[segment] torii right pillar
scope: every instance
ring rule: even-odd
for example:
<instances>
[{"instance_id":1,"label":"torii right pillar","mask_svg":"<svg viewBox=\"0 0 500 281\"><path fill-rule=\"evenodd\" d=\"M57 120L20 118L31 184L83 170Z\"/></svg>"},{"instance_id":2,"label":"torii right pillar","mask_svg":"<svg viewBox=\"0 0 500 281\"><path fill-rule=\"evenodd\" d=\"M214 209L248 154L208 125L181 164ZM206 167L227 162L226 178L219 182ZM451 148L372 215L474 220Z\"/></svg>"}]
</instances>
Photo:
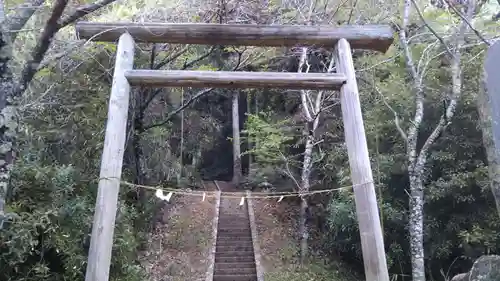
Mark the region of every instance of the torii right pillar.
<instances>
[{"instance_id":1,"label":"torii right pillar","mask_svg":"<svg viewBox=\"0 0 500 281\"><path fill-rule=\"evenodd\" d=\"M381 225L369 155L363 121L358 89L350 44L344 39L340 39L336 47L336 67L337 73L341 73L345 75L347 80L340 90L341 107L344 126L345 140L347 147L353 187L354 191L357 215L361 240L365 273L365 277L367 281L389 281L387 265Z\"/></svg>"}]
</instances>

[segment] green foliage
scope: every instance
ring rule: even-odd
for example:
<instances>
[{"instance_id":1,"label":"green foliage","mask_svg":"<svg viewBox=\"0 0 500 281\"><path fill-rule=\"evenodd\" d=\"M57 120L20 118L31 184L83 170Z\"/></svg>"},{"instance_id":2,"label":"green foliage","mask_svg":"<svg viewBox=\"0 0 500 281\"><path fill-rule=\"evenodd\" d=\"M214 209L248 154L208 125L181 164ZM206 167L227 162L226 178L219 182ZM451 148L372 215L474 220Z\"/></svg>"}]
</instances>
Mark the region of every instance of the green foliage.
<instances>
[{"instance_id":1,"label":"green foliage","mask_svg":"<svg viewBox=\"0 0 500 281\"><path fill-rule=\"evenodd\" d=\"M217 68L213 66L209 65L201 65L195 70L204 71L217 71Z\"/></svg>"},{"instance_id":2,"label":"green foliage","mask_svg":"<svg viewBox=\"0 0 500 281\"><path fill-rule=\"evenodd\" d=\"M483 149L474 96L477 90L482 61L473 58L475 50L464 56L464 80L463 95L451 124L432 147L426 167L424 223L425 229L424 243L429 276L436 275L441 271L450 269L451 275L468 270L472 261L480 255L500 252L500 241L497 234L499 219L494 207L485 166L486 160ZM403 140L395 125L394 114L398 115L401 127L406 131L414 112L413 98L403 62L399 56L390 52L381 56L361 57L356 63L362 67L387 58L395 58L393 62L378 66L376 72L362 74L360 81L365 125L380 207L389 268L392 276L397 277L410 272L409 237L407 230L409 181L408 177L406 148ZM337 255L346 256L350 260L354 257L361 269L361 249L353 196L349 193L334 194L329 206L328 233L322 237L323 249ZM443 111L443 100L449 92L450 79L447 66L442 66L439 58L429 61L423 83L426 89L425 117L421 127L419 143L423 143L436 125ZM424 42L411 45L415 58L420 58L428 44ZM347 161L340 158L325 158L329 162L326 166L347 167ZM328 149L337 149L333 144Z\"/></svg>"},{"instance_id":3,"label":"green foliage","mask_svg":"<svg viewBox=\"0 0 500 281\"><path fill-rule=\"evenodd\" d=\"M247 120L245 126L246 129L241 132L246 136L241 140L252 141L259 143L252 149L247 151L246 153L251 153L259 163L266 165L275 164L283 162L285 155L285 143L293 139L283 128L290 124L290 120L286 119L275 122L270 121L270 113L261 113L257 115L251 114L247 114Z\"/></svg>"},{"instance_id":4,"label":"green foliage","mask_svg":"<svg viewBox=\"0 0 500 281\"><path fill-rule=\"evenodd\" d=\"M41 165L38 161L22 160L17 163L12 182L12 189L10 211L14 213L14 217L0 234L0 280L81 280L85 271L89 239L95 199L87 190L95 190L96 186L80 178L81 171L72 166L62 165ZM121 204L115 233L113 277L127 276L128 280L140 280L141 272L138 267L134 269L135 251L140 241L132 228L133 222L137 215L133 208L127 207Z\"/></svg>"},{"instance_id":5,"label":"green foliage","mask_svg":"<svg viewBox=\"0 0 500 281\"><path fill-rule=\"evenodd\" d=\"M241 154L244 155L250 155L254 162L249 172L248 179L250 185L258 185L264 182L273 184L287 180L291 180L291 177L297 177L293 173L294 169L300 165L296 158L290 152L297 142L293 124L290 118L277 116L270 112L261 112L258 114L248 114L243 132L242 143L251 143L251 147ZM289 190L290 186L284 188Z\"/></svg>"},{"instance_id":6,"label":"green foliage","mask_svg":"<svg viewBox=\"0 0 500 281\"><path fill-rule=\"evenodd\" d=\"M18 141L18 160L12 180L12 188L7 208L14 218L0 234L0 280L81 280L85 270L88 242L92 219L113 65L114 43L91 43L39 72L22 106L22 135ZM473 33L467 39L469 46L463 50L463 95L451 124L432 148L426 168L425 243L430 276L451 266L455 272L468 270L472 259L481 254L500 252L499 220L490 194L486 163L475 106L481 71L483 46L477 45ZM386 54L355 53L355 57L364 121L377 190L391 275L408 274L410 266L407 226L408 186L406 145L395 126L394 113L398 115L403 131L409 128L414 111L413 83L407 74L404 56L396 41ZM232 156L227 150L230 127L230 93L219 90L193 103L184 113L184 131L180 131L180 118L173 118L167 123L144 132L140 143L143 149L148 183L171 181L182 170L185 181L199 182L201 175L212 180L227 174ZM255 91L256 103L248 107L261 113L247 115L242 140L252 146L242 154L253 156L248 178L257 181L278 179L285 171L293 175L300 174L302 123L297 127L289 118L301 101L289 91ZM442 46L431 33L424 29L421 19L414 13L409 21L422 28L408 30L413 54L420 72L425 74L422 81L426 93L425 116L418 142L420 147L440 119L450 88L449 62L442 54ZM306 12L308 4L273 0L259 18L273 17L275 23L304 24L307 17L316 24L337 24L372 21L400 22L399 6L392 2L375 7L366 1L357 1L355 6L346 9L333 1L315 1L313 14ZM136 202L136 192L124 189L121 194L113 254L112 280L144 280L142 269L137 265L137 253L147 230L148 219L153 209L151 202ZM328 205L326 216L326 229L320 235L321 250L334 258L339 257L362 268L360 241L352 192L338 192L331 197L323 196L322 204ZM339 110L335 108L322 114L319 131L322 142L315 151L314 188L329 188L351 184L351 178ZM100 14L101 22L136 18L159 21L218 21L209 3L156 1L125 1ZM241 62L252 71L295 71L296 61L282 49L238 48L250 54ZM336 271L337 263L322 267L323 259L308 262L307 268L284 268L268 273L266 280L345 280ZM157 95L145 112L144 123L151 124L161 122L180 102L181 94L190 98L196 91L168 89ZM422 10L427 21L448 43L458 18L443 10L427 8ZM235 48L225 46L225 58L213 53L189 67L198 70L218 70L222 60L233 61ZM179 69L211 50L205 46L191 46L179 58L165 65L164 69ZM136 175L136 159L131 148L127 147L123 175L131 182ZM480 13L472 23L483 32L497 31L499 24L486 20L489 16ZM180 48L172 45L157 45L157 63L171 57ZM149 46L139 45L136 68L149 68ZM34 35L26 32L18 40L22 47L17 56L25 61L24 49L35 44ZM283 260L293 261L297 249L291 248L278 253ZM53 54L67 53L67 45L53 41ZM131 108L135 110L141 104L138 91L132 95ZM182 224L174 225L179 227L178 238L186 233ZM242 11L247 11L246 2L241 0ZM10 1L9 6L18 5L20 1ZM46 18L41 17L31 25L35 25ZM238 23L242 19L227 19ZM230 69L228 62L222 69ZM13 63L19 69L20 61Z\"/></svg>"},{"instance_id":7,"label":"green foliage","mask_svg":"<svg viewBox=\"0 0 500 281\"><path fill-rule=\"evenodd\" d=\"M106 65L107 56L104 49L90 47L89 51L95 60L80 63L81 57L75 56L62 63L70 64L77 60L80 70L65 72L57 67L49 66L50 71L42 71L36 76L39 81L46 83L45 89L40 89L44 94L35 97L28 95L27 102L22 105L22 114L23 120L18 138L18 152L8 200L8 210L12 215L12 219L0 233L0 280L55 280L83 280L85 271L96 195L98 172L102 148L107 104L110 88L101 67ZM144 224L137 224L151 214L147 211L127 202L125 188L119 203L114 239L111 280L126 280L133 281L144 280L143 269L137 265L137 251L143 240ZM125 168L124 175L130 174Z\"/></svg>"}]
</instances>

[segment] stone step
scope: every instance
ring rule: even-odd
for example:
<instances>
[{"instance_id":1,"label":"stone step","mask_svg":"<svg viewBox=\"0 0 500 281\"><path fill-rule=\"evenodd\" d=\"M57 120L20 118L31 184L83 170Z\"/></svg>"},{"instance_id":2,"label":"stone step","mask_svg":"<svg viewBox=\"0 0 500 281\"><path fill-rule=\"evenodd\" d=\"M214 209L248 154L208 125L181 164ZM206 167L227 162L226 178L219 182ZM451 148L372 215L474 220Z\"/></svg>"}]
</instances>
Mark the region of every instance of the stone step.
<instances>
[{"instance_id":1,"label":"stone step","mask_svg":"<svg viewBox=\"0 0 500 281\"><path fill-rule=\"evenodd\" d=\"M220 225L219 223L218 227L218 231L219 230L223 232L233 231L236 232L241 230L244 231L249 231L251 230L250 226L246 226L230 225Z\"/></svg>"},{"instance_id":2,"label":"stone step","mask_svg":"<svg viewBox=\"0 0 500 281\"><path fill-rule=\"evenodd\" d=\"M226 221L219 220L218 222L218 226L225 226L234 227L249 228L250 226L248 219L235 219L233 220L224 220Z\"/></svg>"},{"instance_id":3,"label":"stone step","mask_svg":"<svg viewBox=\"0 0 500 281\"><path fill-rule=\"evenodd\" d=\"M248 218L248 212L244 211L246 210L237 211L239 212L234 212L224 211L222 208L219 213L219 219L225 220L224 219L243 218Z\"/></svg>"},{"instance_id":4,"label":"stone step","mask_svg":"<svg viewBox=\"0 0 500 281\"><path fill-rule=\"evenodd\" d=\"M246 241L244 242L252 241L252 237L250 235L246 236L222 236L218 235L217 240L217 244L220 241L234 240L235 241Z\"/></svg>"},{"instance_id":5,"label":"stone step","mask_svg":"<svg viewBox=\"0 0 500 281\"><path fill-rule=\"evenodd\" d=\"M241 212L243 213L239 213L235 214L236 213L229 214L219 213L219 220L235 220L248 219L248 214L245 213L247 212Z\"/></svg>"},{"instance_id":6,"label":"stone step","mask_svg":"<svg viewBox=\"0 0 500 281\"><path fill-rule=\"evenodd\" d=\"M248 224L242 224L229 223L225 224L218 224L218 229L235 229L235 230L239 229L243 229L247 230L250 229L250 225Z\"/></svg>"},{"instance_id":7,"label":"stone step","mask_svg":"<svg viewBox=\"0 0 500 281\"><path fill-rule=\"evenodd\" d=\"M218 230L227 231L236 231L241 230L250 231L251 229L249 225L241 225L229 224L225 224L223 225L219 224L217 228Z\"/></svg>"},{"instance_id":8,"label":"stone step","mask_svg":"<svg viewBox=\"0 0 500 281\"><path fill-rule=\"evenodd\" d=\"M235 268L254 268L256 267L255 262L226 262L228 263L218 262L220 263L215 263L215 270L221 269L225 269L230 268L228 269Z\"/></svg>"},{"instance_id":9,"label":"stone step","mask_svg":"<svg viewBox=\"0 0 500 281\"><path fill-rule=\"evenodd\" d=\"M248 230L238 231L232 230L228 230L220 229L218 230L217 231L217 235L220 237L228 237L226 236L236 237L240 236L243 237L252 236L252 232Z\"/></svg>"},{"instance_id":10,"label":"stone step","mask_svg":"<svg viewBox=\"0 0 500 281\"><path fill-rule=\"evenodd\" d=\"M215 268L214 275L251 275L256 274L256 270L255 265L254 267L240 268L236 267L232 268L228 268L216 269Z\"/></svg>"},{"instance_id":11,"label":"stone step","mask_svg":"<svg viewBox=\"0 0 500 281\"><path fill-rule=\"evenodd\" d=\"M241 245L235 244L237 245L217 245L216 248L216 252L222 252L239 251L253 251L253 245Z\"/></svg>"},{"instance_id":12,"label":"stone step","mask_svg":"<svg viewBox=\"0 0 500 281\"><path fill-rule=\"evenodd\" d=\"M213 277L213 281L257 281L257 275L255 274L250 274L248 275L214 275Z\"/></svg>"},{"instance_id":13,"label":"stone step","mask_svg":"<svg viewBox=\"0 0 500 281\"><path fill-rule=\"evenodd\" d=\"M230 257L222 256L218 256L216 253L215 258L215 264L222 263L241 263L245 262L246 263L255 262L254 256L234 256Z\"/></svg>"},{"instance_id":14,"label":"stone step","mask_svg":"<svg viewBox=\"0 0 500 281\"><path fill-rule=\"evenodd\" d=\"M253 241L248 241L230 240L217 240L216 243L217 246L248 246L253 247Z\"/></svg>"},{"instance_id":15,"label":"stone step","mask_svg":"<svg viewBox=\"0 0 500 281\"><path fill-rule=\"evenodd\" d=\"M218 241L224 240L228 240L245 241L252 241L252 238L250 234L242 235L237 235L226 234L222 235L219 235L218 237Z\"/></svg>"},{"instance_id":16,"label":"stone step","mask_svg":"<svg viewBox=\"0 0 500 281\"><path fill-rule=\"evenodd\" d=\"M217 231L217 235L218 237L223 236L230 236L234 237L238 236L242 236L246 237L251 236L251 230L242 231L223 229L218 229Z\"/></svg>"},{"instance_id":17,"label":"stone step","mask_svg":"<svg viewBox=\"0 0 500 281\"><path fill-rule=\"evenodd\" d=\"M246 223L234 222L225 222L223 223L219 222L217 226L218 226L219 230L221 228L238 229L250 229L250 225L248 221Z\"/></svg>"},{"instance_id":18,"label":"stone step","mask_svg":"<svg viewBox=\"0 0 500 281\"><path fill-rule=\"evenodd\" d=\"M248 231L251 230L250 225L239 224L235 224L226 223L222 224L218 224L217 230L244 230Z\"/></svg>"},{"instance_id":19,"label":"stone step","mask_svg":"<svg viewBox=\"0 0 500 281\"><path fill-rule=\"evenodd\" d=\"M216 250L215 252L215 256L218 257L233 257L250 256L254 257L253 250L253 249L249 251L234 251L224 252Z\"/></svg>"},{"instance_id":20,"label":"stone step","mask_svg":"<svg viewBox=\"0 0 500 281\"><path fill-rule=\"evenodd\" d=\"M219 213L219 220L225 221L228 220L234 221L243 220L248 220L248 214L245 213L247 212L242 212L240 213Z\"/></svg>"}]
</instances>

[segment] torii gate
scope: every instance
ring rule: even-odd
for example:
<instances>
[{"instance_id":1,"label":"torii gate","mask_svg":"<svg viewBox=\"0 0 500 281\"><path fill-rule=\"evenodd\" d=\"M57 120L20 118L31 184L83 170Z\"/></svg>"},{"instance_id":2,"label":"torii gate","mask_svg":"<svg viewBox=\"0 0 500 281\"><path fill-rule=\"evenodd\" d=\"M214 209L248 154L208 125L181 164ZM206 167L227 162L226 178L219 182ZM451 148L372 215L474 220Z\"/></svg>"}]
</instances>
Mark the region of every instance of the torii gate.
<instances>
[{"instance_id":1,"label":"torii gate","mask_svg":"<svg viewBox=\"0 0 500 281\"><path fill-rule=\"evenodd\" d=\"M334 27L328 26L300 26L232 24L195 24L191 23L169 24L147 23L101 23L79 22L76 26L76 31L79 38L88 40L114 42L119 38L110 99L98 189L86 275L85 281L108 281L118 196L121 176L129 105L130 86L249 88L264 88L340 90L342 115L344 123L345 139L347 146L361 239L366 281L389 281L383 238L365 133L354 66L350 47L385 52L393 42L393 31L389 25L371 25ZM150 70L133 70L134 46L134 39L141 42L217 45L276 46L316 45L335 47L336 65L336 73L298 73L264 72Z\"/></svg>"}]
</instances>

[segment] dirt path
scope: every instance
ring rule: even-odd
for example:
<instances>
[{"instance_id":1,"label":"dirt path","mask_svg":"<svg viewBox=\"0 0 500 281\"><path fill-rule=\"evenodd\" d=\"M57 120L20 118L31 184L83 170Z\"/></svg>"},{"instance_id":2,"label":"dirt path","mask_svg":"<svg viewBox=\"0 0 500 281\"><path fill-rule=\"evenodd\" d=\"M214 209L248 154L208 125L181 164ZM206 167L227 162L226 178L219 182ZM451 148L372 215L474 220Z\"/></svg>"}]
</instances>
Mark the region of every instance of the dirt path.
<instances>
[{"instance_id":1,"label":"dirt path","mask_svg":"<svg viewBox=\"0 0 500 281\"><path fill-rule=\"evenodd\" d=\"M198 196L192 196L174 195L169 203L165 205L160 212L161 220L159 224L155 227L154 231L148 234L148 244L146 250L141 253L141 262L148 275L148 281L204 281L208 264L208 253L213 240L212 233L212 224L214 212L215 198L211 197L202 202Z\"/></svg>"}]
</instances>

